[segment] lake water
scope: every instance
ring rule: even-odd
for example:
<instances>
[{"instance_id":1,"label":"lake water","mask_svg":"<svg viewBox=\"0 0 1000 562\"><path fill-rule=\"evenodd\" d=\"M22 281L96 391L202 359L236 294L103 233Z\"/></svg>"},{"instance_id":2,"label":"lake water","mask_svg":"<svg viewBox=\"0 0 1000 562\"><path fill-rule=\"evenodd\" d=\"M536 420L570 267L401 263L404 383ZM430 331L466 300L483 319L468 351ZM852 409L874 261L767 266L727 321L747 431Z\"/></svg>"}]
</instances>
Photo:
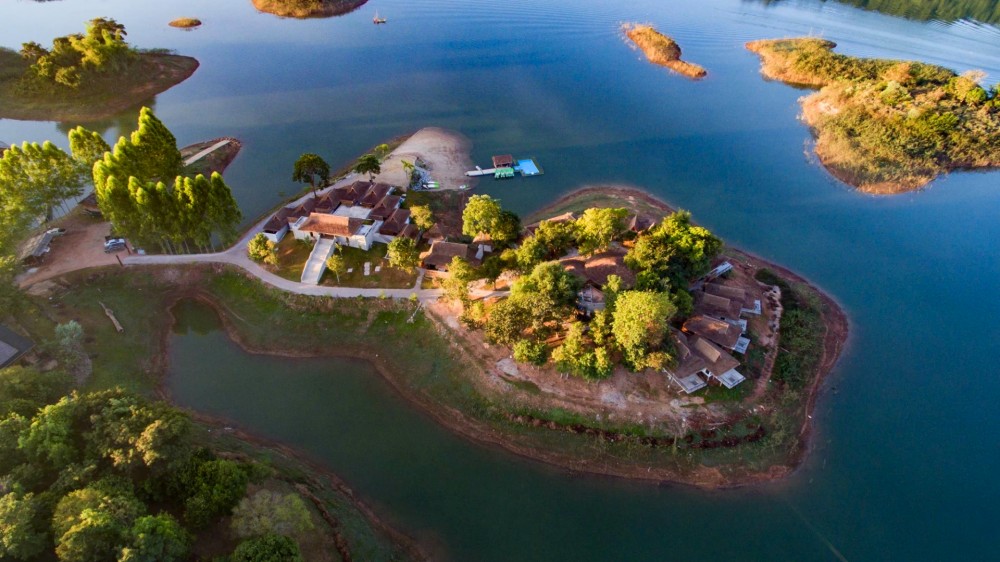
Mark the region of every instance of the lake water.
<instances>
[{"instance_id":1,"label":"lake water","mask_svg":"<svg viewBox=\"0 0 1000 562\"><path fill-rule=\"evenodd\" d=\"M827 2L791 1L775 5L737 0L627 2L496 0L374 1L346 17L298 22L256 13L248 0L137 2L133 0L73 0L46 3L0 0L4 47L78 31L89 17L113 16L126 25L133 44L172 48L203 63L191 79L156 98L155 110L183 144L227 134L243 139L245 149L226 175L248 218L259 215L297 188L289 179L293 160L302 152L320 152L335 168L381 141L431 124L457 129L474 141L473 160L484 165L495 152L537 158L546 175L480 186L518 212L528 212L585 183L636 184L687 210L730 243L785 265L813 280L841 302L851 318L851 341L816 410L816 447L803 470L784 482L753 489L711 493L566 474L459 440L398 400L364 363L249 358L216 331L179 334L173 339L171 384L180 403L233 418L245 426L301 447L322 459L404 530L432 541L454 560L827 560L980 560L995 557L1000 468L999 407L1000 297L1000 173L956 173L917 193L880 198L861 195L835 182L808 157L809 132L796 120L800 91L760 79L757 58L741 47L749 39L811 34L833 39L848 54L922 59L962 70L981 69L1000 82L1000 29L979 24L908 21ZM617 27L622 21L651 21L678 40L687 59L707 67L709 78L694 83L646 63L624 43ZM56 124L0 121L0 140L66 140ZM189 33L165 25L178 16L198 16L206 25ZM100 125L111 137L133 114ZM390 23L376 27L369 22L376 7Z\"/></svg>"}]
</instances>

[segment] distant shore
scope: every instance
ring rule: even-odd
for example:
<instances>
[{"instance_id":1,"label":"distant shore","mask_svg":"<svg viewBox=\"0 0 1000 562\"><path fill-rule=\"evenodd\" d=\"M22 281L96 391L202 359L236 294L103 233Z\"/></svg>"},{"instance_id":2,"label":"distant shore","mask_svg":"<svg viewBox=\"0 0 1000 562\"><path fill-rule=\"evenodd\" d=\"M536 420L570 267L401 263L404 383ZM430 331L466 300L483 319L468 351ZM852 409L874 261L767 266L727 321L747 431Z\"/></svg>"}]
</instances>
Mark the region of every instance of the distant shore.
<instances>
[{"instance_id":1,"label":"distant shore","mask_svg":"<svg viewBox=\"0 0 1000 562\"><path fill-rule=\"evenodd\" d=\"M365 4L368 0L252 0L253 5L258 11L282 17L301 19L333 17L350 13L356 10Z\"/></svg>"},{"instance_id":2,"label":"distant shore","mask_svg":"<svg viewBox=\"0 0 1000 562\"><path fill-rule=\"evenodd\" d=\"M190 77L198 69L199 63L195 58L157 52L139 52L138 59L127 71L119 75L103 77L98 83L76 90L61 91L57 96L50 93L35 95L26 94L18 90L17 83L26 66L20 55L8 49L0 49L0 75L9 77L0 80L0 119L80 123L101 120L142 104Z\"/></svg>"}]
</instances>

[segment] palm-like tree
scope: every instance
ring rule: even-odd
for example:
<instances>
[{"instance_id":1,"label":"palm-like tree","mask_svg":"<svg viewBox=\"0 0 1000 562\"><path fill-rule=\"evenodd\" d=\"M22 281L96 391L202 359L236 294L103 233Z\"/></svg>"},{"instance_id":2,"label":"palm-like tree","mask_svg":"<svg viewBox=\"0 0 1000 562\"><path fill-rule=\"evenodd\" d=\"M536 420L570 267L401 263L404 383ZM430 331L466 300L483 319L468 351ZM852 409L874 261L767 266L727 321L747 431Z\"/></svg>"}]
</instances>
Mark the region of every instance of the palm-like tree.
<instances>
[{"instance_id":1,"label":"palm-like tree","mask_svg":"<svg viewBox=\"0 0 1000 562\"><path fill-rule=\"evenodd\" d=\"M353 169L356 172L362 174L368 174L370 181L374 181L374 175L379 174L381 170L380 162L377 156L373 154L367 154L359 158Z\"/></svg>"},{"instance_id":2,"label":"palm-like tree","mask_svg":"<svg viewBox=\"0 0 1000 562\"><path fill-rule=\"evenodd\" d=\"M326 182L330 173L329 165L318 155L311 153L306 153L301 155L294 165L292 180L299 182L308 183L311 187L315 198L317 183L321 184Z\"/></svg>"}]
</instances>

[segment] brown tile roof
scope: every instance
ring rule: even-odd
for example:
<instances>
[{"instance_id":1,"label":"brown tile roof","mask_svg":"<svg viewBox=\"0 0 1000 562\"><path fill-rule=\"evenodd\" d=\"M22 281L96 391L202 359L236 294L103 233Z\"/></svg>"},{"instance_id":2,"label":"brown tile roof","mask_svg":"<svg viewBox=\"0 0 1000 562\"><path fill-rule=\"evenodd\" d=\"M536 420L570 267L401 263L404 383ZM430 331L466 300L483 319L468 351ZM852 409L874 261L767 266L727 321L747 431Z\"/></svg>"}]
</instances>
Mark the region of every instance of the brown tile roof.
<instances>
[{"instance_id":1,"label":"brown tile roof","mask_svg":"<svg viewBox=\"0 0 1000 562\"><path fill-rule=\"evenodd\" d=\"M446 236L440 223L435 223L426 231L424 235L424 239L433 241L434 240L440 240L442 241L446 239Z\"/></svg>"},{"instance_id":2,"label":"brown tile roof","mask_svg":"<svg viewBox=\"0 0 1000 562\"><path fill-rule=\"evenodd\" d=\"M341 187L334 190L331 192L340 200L341 204L348 205L354 205L359 203L372 185L370 182L359 180L347 186Z\"/></svg>"},{"instance_id":3,"label":"brown tile roof","mask_svg":"<svg viewBox=\"0 0 1000 562\"><path fill-rule=\"evenodd\" d=\"M611 249L604 252L596 254L586 259L584 263L586 278L599 287L603 287L610 275L618 275L622 279L624 287L630 287L635 284L636 276L624 263L625 251L621 249Z\"/></svg>"},{"instance_id":4,"label":"brown tile roof","mask_svg":"<svg viewBox=\"0 0 1000 562\"><path fill-rule=\"evenodd\" d=\"M677 351L678 365L670 371L678 378L683 378L696 373L703 369L708 369L713 375L718 376L739 366L739 361L707 340L696 335L687 336L680 332L675 331L674 334Z\"/></svg>"},{"instance_id":5,"label":"brown tile roof","mask_svg":"<svg viewBox=\"0 0 1000 562\"><path fill-rule=\"evenodd\" d=\"M382 225L379 231L382 234L389 236L396 236L400 234L408 224L407 221L410 216L410 210L401 208L395 210L385 221Z\"/></svg>"},{"instance_id":6,"label":"brown tile roof","mask_svg":"<svg viewBox=\"0 0 1000 562\"><path fill-rule=\"evenodd\" d=\"M413 239L411 240L417 241L419 234L419 228L415 224L409 223L402 230L397 236L402 237Z\"/></svg>"},{"instance_id":7,"label":"brown tile roof","mask_svg":"<svg viewBox=\"0 0 1000 562\"><path fill-rule=\"evenodd\" d=\"M397 209L402 199L402 197L394 195L387 195L374 207L369 215L370 218L384 221L390 217Z\"/></svg>"},{"instance_id":8,"label":"brown tile roof","mask_svg":"<svg viewBox=\"0 0 1000 562\"><path fill-rule=\"evenodd\" d=\"M504 155L496 155L492 157L492 161L495 168L504 167L511 167L514 163L514 159L512 155L508 154Z\"/></svg>"},{"instance_id":9,"label":"brown tile roof","mask_svg":"<svg viewBox=\"0 0 1000 562\"><path fill-rule=\"evenodd\" d=\"M370 208L374 207L393 190L392 186L381 183L376 183L370 187L367 191L361 198L358 204L364 207Z\"/></svg>"},{"instance_id":10,"label":"brown tile roof","mask_svg":"<svg viewBox=\"0 0 1000 562\"><path fill-rule=\"evenodd\" d=\"M647 218L636 215L632 215L627 222L628 229L633 232L642 232L652 227L655 223L655 222Z\"/></svg>"},{"instance_id":11,"label":"brown tile roof","mask_svg":"<svg viewBox=\"0 0 1000 562\"><path fill-rule=\"evenodd\" d=\"M738 302L744 308L748 302L746 291L742 288L727 286L720 283L706 283L702 289L709 294L729 299L729 300Z\"/></svg>"},{"instance_id":12,"label":"brown tile roof","mask_svg":"<svg viewBox=\"0 0 1000 562\"><path fill-rule=\"evenodd\" d=\"M420 255L421 262L424 267L435 267L439 269L445 268L451 263L452 259L456 256L472 261L473 253L472 249L469 245L464 244L440 241L436 241L431 244L430 249Z\"/></svg>"},{"instance_id":13,"label":"brown tile roof","mask_svg":"<svg viewBox=\"0 0 1000 562\"><path fill-rule=\"evenodd\" d=\"M301 231L317 233L322 235L348 237L356 233L365 222L361 219L317 213L311 213L308 218L299 228Z\"/></svg>"},{"instance_id":14,"label":"brown tile roof","mask_svg":"<svg viewBox=\"0 0 1000 562\"><path fill-rule=\"evenodd\" d=\"M696 315L688 319L683 325L682 329L686 332L694 334L704 338L727 349L732 349L736 344L743 331L739 326L717 319L702 315Z\"/></svg>"},{"instance_id":15,"label":"brown tile roof","mask_svg":"<svg viewBox=\"0 0 1000 562\"><path fill-rule=\"evenodd\" d=\"M315 206L315 212L322 213L333 213L340 205L339 197L334 193L331 192L320 196Z\"/></svg>"},{"instance_id":16,"label":"brown tile roof","mask_svg":"<svg viewBox=\"0 0 1000 562\"><path fill-rule=\"evenodd\" d=\"M741 304L726 298L699 291L695 291L695 295L694 314L703 314L714 317L735 319L739 318L741 311Z\"/></svg>"},{"instance_id":17,"label":"brown tile roof","mask_svg":"<svg viewBox=\"0 0 1000 562\"><path fill-rule=\"evenodd\" d=\"M314 211L316 204L316 199L309 197L299 205L295 207L289 207L285 208L290 211L288 217L290 223L302 217L307 216Z\"/></svg>"},{"instance_id":18,"label":"brown tile roof","mask_svg":"<svg viewBox=\"0 0 1000 562\"><path fill-rule=\"evenodd\" d=\"M285 207L276 212L267 222L263 227L263 232L274 234L281 230L288 225L288 219L292 212L292 209Z\"/></svg>"}]
</instances>

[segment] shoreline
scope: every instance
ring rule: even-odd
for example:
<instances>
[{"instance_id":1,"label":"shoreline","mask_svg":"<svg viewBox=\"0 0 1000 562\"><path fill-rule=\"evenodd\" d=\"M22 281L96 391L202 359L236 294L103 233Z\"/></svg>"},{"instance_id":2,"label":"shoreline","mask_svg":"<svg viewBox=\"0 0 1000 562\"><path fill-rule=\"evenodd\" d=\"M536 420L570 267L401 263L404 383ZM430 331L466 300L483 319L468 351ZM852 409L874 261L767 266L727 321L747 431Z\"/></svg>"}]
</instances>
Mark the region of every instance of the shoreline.
<instances>
[{"instance_id":1,"label":"shoreline","mask_svg":"<svg viewBox=\"0 0 1000 562\"><path fill-rule=\"evenodd\" d=\"M633 46L642 52L650 63L667 68L676 73L694 80L703 79L707 74L706 69L697 64L682 60L682 50L673 38L660 32L650 24L626 23L621 26L622 31Z\"/></svg>"}]
</instances>

